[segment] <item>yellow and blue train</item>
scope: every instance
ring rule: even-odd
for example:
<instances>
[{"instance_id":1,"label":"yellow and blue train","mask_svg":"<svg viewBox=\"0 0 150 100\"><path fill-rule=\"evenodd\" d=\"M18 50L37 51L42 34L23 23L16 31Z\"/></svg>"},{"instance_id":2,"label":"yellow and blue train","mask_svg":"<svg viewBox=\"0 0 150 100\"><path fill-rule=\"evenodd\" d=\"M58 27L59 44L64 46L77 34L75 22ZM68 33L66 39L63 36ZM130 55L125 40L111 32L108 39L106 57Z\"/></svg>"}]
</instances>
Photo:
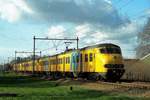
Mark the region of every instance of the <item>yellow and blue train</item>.
<instances>
[{"instance_id":1,"label":"yellow and blue train","mask_svg":"<svg viewBox=\"0 0 150 100\"><path fill-rule=\"evenodd\" d=\"M66 51L59 54L53 55L54 56L42 57L40 58L35 60L35 66L34 70L35 74L46 74L53 78L62 77L83 77L85 78L99 80L99 79L112 80L116 81L120 79L125 71L124 68L122 55L120 47L114 44L108 43L103 43L105 44L100 44L92 46L88 46L77 50L66 50ZM29 61L18 63L13 66L13 69L18 72L22 72L31 73L33 70L33 65L32 61L33 60Z\"/></svg>"}]
</instances>

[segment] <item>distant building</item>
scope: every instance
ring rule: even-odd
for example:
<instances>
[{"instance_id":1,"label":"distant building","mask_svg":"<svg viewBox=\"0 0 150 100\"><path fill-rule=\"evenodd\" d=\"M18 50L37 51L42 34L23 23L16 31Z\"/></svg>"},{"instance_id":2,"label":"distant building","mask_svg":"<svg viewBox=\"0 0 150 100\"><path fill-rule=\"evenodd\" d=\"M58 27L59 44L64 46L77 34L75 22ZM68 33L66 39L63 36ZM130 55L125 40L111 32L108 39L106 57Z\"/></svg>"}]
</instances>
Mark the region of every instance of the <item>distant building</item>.
<instances>
[{"instance_id":1,"label":"distant building","mask_svg":"<svg viewBox=\"0 0 150 100\"><path fill-rule=\"evenodd\" d=\"M139 42L139 46L137 48L136 54L137 58L141 58L145 56L150 53L150 17L142 32L141 33L140 32L138 36Z\"/></svg>"}]
</instances>

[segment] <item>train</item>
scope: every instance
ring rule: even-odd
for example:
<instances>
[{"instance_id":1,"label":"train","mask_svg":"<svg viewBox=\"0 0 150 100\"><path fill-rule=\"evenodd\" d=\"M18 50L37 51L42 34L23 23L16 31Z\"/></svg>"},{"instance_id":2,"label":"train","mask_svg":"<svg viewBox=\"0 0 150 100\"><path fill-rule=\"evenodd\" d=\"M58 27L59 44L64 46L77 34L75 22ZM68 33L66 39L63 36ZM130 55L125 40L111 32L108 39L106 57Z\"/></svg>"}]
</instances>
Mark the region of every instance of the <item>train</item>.
<instances>
[{"instance_id":1,"label":"train","mask_svg":"<svg viewBox=\"0 0 150 100\"><path fill-rule=\"evenodd\" d=\"M102 79L106 80L117 81L122 77L125 71L124 67L122 54L121 52L121 48L117 45L110 43L102 43L104 44L100 44L89 46L88 46L78 49L69 49L61 53L50 56L44 57L39 58L35 60L35 66L33 69L33 61L31 60L14 64L13 66L13 70L17 72L30 73L46 75L50 76L52 78L71 77L75 78L79 77L84 78L98 80L102 80Z\"/></svg>"}]
</instances>

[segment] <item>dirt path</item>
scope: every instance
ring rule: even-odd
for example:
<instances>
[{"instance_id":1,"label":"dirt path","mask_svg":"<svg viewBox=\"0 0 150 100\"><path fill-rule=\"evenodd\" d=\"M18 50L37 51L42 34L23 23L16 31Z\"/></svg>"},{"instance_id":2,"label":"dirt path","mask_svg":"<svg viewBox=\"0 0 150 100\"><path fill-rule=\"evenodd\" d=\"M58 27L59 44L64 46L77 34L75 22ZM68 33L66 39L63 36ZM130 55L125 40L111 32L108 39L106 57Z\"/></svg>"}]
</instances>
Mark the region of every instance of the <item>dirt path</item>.
<instances>
[{"instance_id":1,"label":"dirt path","mask_svg":"<svg viewBox=\"0 0 150 100\"><path fill-rule=\"evenodd\" d=\"M126 87L122 87L113 85L105 84L104 83L102 84L99 82L95 82L84 80L73 80L69 79L65 80L64 79L61 79L56 81L59 85L69 85L67 86L71 85L75 85L79 86L78 85L84 88L93 90L97 90L112 94L121 95L135 96L144 97L150 97L150 90L148 89L143 89L145 88L141 89L132 87L133 88L129 87L130 88ZM123 85L125 85L123 84L128 85L128 83L122 83Z\"/></svg>"}]
</instances>

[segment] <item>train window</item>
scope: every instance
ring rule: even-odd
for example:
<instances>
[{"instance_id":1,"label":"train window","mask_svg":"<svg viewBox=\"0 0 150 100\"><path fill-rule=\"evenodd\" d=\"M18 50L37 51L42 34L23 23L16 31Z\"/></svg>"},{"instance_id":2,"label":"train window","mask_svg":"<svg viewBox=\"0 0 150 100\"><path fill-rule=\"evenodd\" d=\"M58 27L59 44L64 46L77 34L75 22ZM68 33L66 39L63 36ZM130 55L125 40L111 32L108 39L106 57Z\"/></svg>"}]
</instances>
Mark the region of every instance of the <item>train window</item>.
<instances>
[{"instance_id":1,"label":"train window","mask_svg":"<svg viewBox=\"0 0 150 100\"><path fill-rule=\"evenodd\" d=\"M94 54L90 53L89 60L92 61L93 61L93 55Z\"/></svg>"},{"instance_id":2,"label":"train window","mask_svg":"<svg viewBox=\"0 0 150 100\"><path fill-rule=\"evenodd\" d=\"M57 60L55 58L55 64L57 64Z\"/></svg>"},{"instance_id":3,"label":"train window","mask_svg":"<svg viewBox=\"0 0 150 100\"><path fill-rule=\"evenodd\" d=\"M68 57L68 63L70 63L70 57Z\"/></svg>"},{"instance_id":4,"label":"train window","mask_svg":"<svg viewBox=\"0 0 150 100\"><path fill-rule=\"evenodd\" d=\"M65 63L65 59L63 57L62 60L62 64Z\"/></svg>"},{"instance_id":5,"label":"train window","mask_svg":"<svg viewBox=\"0 0 150 100\"><path fill-rule=\"evenodd\" d=\"M49 65L49 62L47 61L43 61L44 66L45 65Z\"/></svg>"},{"instance_id":6,"label":"train window","mask_svg":"<svg viewBox=\"0 0 150 100\"><path fill-rule=\"evenodd\" d=\"M101 54L102 53L111 54L121 54L121 52L120 48L112 48L110 47L108 48L109 47L100 49Z\"/></svg>"},{"instance_id":7,"label":"train window","mask_svg":"<svg viewBox=\"0 0 150 100\"><path fill-rule=\"evenodd\" d=\"M59 64L61 64L61 59L59 59Z\"/></svg>"},{"instance_id":8,"label":"train window","mask_svg":"<svg viewBox=\"0 0 150 100\"><path fill-rule=\"evenodd\" d=\"M54 64L54 60L52 60L52 66Z\"/></svg>"},{"instance_id":9,"label":"train window","mask_svg":"<svg viewBox=\"0 0 150 100\"><path fill-rule=\"evenodd\" d=\"M56 60L55 58L55 64L59 63L58 62L57 58Z\"/></svg>"},{"instance_id":10,"label":"train window","mask_svg":"<svg viewBox=\"0 0 150 100\"><path fill-rule=\"evenodd\" d=\"M58 59L56 59L56 64L58 64Z\"/></svg>"},{"instance_id":11,"label":"train window","mask_svg":"<svg viewBox=\"0 0 150 100\"><path fill-rule=\"evenodd\" d=\"M66 65L68 62L68 58L66 56Z\"/></svg>"},{"instance_id":12,"label":"train window","mask_svg":"<svg viewBox=\"0 0 150 100\"><path fill-rule=\"evenodd\" d=\"M68 63L68 56L67 58L67 65Z\"/></svg>"},{"instance_id":13,"label":"train window","mask_svg":"<svg viewBox=\"0 0 150 100\"><path fill-rule=\"evenodd\" d=\"M117 53L121 54L121 52L120 48L116 48L115 47L114 52Z\"/></svg>"},{"instance_id":14,"label":"train window","mask_svg":"<svg viewBox=\"0 0 150 100\"><path fill-rule=\"evenodd\" d=\"M56 64L58 64L58 59L56 59Z\"/></svg>"},{"instance_id":15,"label":"train window","mask_svg":"<svg viewBox=\"0 0 150 100\"><path fill-rule=\"evenodd\" d=\"M54 58L54 64L56 64L56 60Z\"/></svg>"},{"instance_id":16,"label":"train window","mask_svg":"<svg viewBox=\"0 0 150 100\"><path fill-rule=\"evenodd\" d=\"M53 61L51 59L51 63L53 66Z\"/></svg>"},{"instance_id":17,"label":"train window","mask_svg":"<svg viewBox=\"0 0 150 100\"><path fill-rule=\"evenodd\" d=\"M70 62L69 61L69 57L67 57L67 61L68 65Z\"/></svg>"},{"instance_id":18,"label":"train window","mask_svg":"<svg viewBox=\"0 0 150 100\"><path fill-rule=\"evenodd\" d=\"M55 64L55 60L53 60L53 66Z\"/></svg>"},{"instance_id":19,"label":"train window","mask_svg":"<svg viewBox=\"0 0 150 100\"><path fill-rule=\"evenodd\" d=\"M55 63L53 59L53 61L53 66Z\"/></svg>"},{"instance_id":20,"label":"train window","mask_svg":"<svg viewBox=\"0 0 150 100\"><path fill-rule=\"evenodd\" d=\"M58 59L58 64L60 64L60 59Z\"/></svg>"},{"instance_id":21,"label":"train window","mask_svg":"<svg viewBox=\"0 0 150 100\"><path fill-rule=\"evenodd\" d=\"M57 59L57 64L59 64L59 59Z\"/></svg>"},{"instance_id":22,"label":"train window","mask_svg":"<svg viewBox=\"0 0 150 100\"><path fill-rule=\"evenodd\" d=\"M55 63L56 64L58 64L58 60L56 58Z\"/></svg>"},{"instance_id":23,"label":"train window","mask_svg":"<svg viewBox=\"0 0 150 100\"><path fill-rule=\"evenodd\" d=\"M62 58L60 61L61 65L62 63Z\"/></svg>"},{"instance_id":24,"label":"train window","mask_svg":"<svg viewBox=\"0 0 150 100\"><path fill-rule=\"evenodd\" d=\"M28 62L26 65L25 63L25 67L28 67L29 66Z\"/></svg>"},{"instance_id":25,"label":"train window","mask_svg":"<svg viewBox=\"0 0 150 100\"><path fill-rule=\"evenodd\" d=\"M99 52L103 53L107 53L106 49L104 48L103 48L99 50L101 51Z\"/></svg>"},{"instance_id":26,"label":"train window","mask_svg":"<svg viewBox=\"0 0 150 100\"><path fill-rule=\"evenodd\" d=\"M51 61L49 59L49 63L51 66Z\"/></svg>"},{"instance_id":27,"label":"train window","mask_svg":"<svg viewBox=\"0 0 150 100\"><path fill-rule=\"evenodd\" d=\"M54 64L56 64L56 60L54 58Z\"/></svg>"},{"instance_id":28,"label":"train window","mask_svg":"<svg viewBox=\"0 0 150 100\"><path fill-rule=\"evenodd\" d=\"M58 58L57 63L60 64L60 59L59 60Z\"/></svg>"},{"instance_id":29,"label":"train window","mask_svg":"<svg viewBox=\"0 0 150 100\"><path fill-rule=\"evenodd\" d=\"M85 62L88 62L88 54L85 54Z\"/></svg>"},{"instance_id":30,"label":"train window","mask_svg":"<svg viewBox=\"0 0 150 100\"><path fill-rule=\"evenodd\" d=\"M51 66L53 64L52 61L53 60L50 60Z\"/></svg>"}]
</instances>

